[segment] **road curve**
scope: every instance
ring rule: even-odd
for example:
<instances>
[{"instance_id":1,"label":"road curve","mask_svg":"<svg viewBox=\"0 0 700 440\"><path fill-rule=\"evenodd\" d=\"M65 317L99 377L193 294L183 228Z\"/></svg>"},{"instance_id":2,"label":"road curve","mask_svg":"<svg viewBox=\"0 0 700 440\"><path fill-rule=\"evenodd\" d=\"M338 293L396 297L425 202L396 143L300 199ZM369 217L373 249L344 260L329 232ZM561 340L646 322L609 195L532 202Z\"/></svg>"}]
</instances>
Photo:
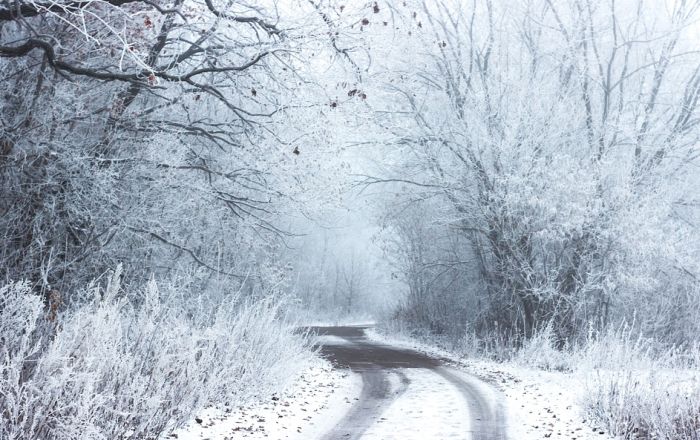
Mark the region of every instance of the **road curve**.
<instances>
[{"instance_id":1,"label":"road curve","mask_svg":"<svg viewBox=\"0 0 700 440\"><path fill-rule=\"evenodd\" d=\"M402 395L412 385L402 369L426 369L438 374L458 390L469 409L470 427L462 438L477 440L506 440L505 427L505 419L501 406L488 396L484 395L484 384L476 379L450 368L443 360L414 351L371 342L365 336L365 327L357 326L339 326L337 327L310 327L310 332L319 336L329 336L342 339L344 343L321 342L321 355L331 361L336 368L349 369L361 375L363 384L360 396L342 420L329 432L324 436L322 440L358 440L376 422L391 403ZM425 440L442 440L425 437ZM389 386L393 382L400 386Z\"/></svg>"}]
</instances>

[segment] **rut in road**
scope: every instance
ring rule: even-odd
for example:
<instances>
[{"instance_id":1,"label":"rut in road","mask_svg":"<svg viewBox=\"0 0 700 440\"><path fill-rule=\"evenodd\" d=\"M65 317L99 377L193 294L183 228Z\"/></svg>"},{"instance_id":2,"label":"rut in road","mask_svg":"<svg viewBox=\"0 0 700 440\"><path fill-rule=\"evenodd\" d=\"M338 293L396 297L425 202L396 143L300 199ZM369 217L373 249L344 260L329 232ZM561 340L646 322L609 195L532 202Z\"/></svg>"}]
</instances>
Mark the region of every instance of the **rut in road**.
<instances>
[{"instance_id":1,"label":"rut in road","mask_svg":"<svg viewBox=\"0 0 700 440\"><path fill-rule=\"evenodd\" d=\"M501 406L483 393L484 384L476 379L457 372L445 365L444 361L418 352L370 342L365 335L365 327L345 326L342 327L311 327L310 331L320 336L331 336L342 338L346 343L339 344L329 343L321 345L321 354L332 362L335 367L349 369L361 375L363 382L363 387L359 398L339 424L324 436L322 440L359 440L381 417L382 413L412 385L401 369L425 369L439 375L457 389L468 406L470 425L469 431L459 438L479 440L506 440L505 427L505 419ZM401 385L392 389L389 382L392 378Z\"/></svg>"}]
</instances>

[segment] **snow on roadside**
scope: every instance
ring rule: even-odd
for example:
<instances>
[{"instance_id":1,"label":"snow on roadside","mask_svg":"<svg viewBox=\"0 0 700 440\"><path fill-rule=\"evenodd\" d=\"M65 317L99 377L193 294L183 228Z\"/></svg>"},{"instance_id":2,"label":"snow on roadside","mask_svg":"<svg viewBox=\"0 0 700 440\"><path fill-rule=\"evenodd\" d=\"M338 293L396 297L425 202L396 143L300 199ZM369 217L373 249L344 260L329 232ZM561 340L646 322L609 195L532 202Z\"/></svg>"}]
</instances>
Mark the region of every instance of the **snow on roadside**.
<instances>
[{"instance_id":1,"label":"snow on roadside","mask_svg":"<svg viewBox=\"0 0 700 440\"><path fill-rule=\"evenodd\" d=\"M580 404L583 394L587 389L584 376L560 372L550 372L528 368L509 363L500 363L484 360L469 360L461 359L454 353L409 339L389 337L371 330L367 330L368 338L393 345L423 352L451 361L454 367L475 376L499 390L502 396L508 424L508 438L523 440L559 439L576 440L608 440L613 438L600 427L589 423L583 416Z\"/></svg>"},{"instance_id":2,"label":"snow on roadside","mask_svg":"<svg viewBox=\"0 0 700 440\"><path fill-rule=\"evenodd\" d=\"M198 440L269 439L280 440L284 439L297 440L318 438L338 423L358 397L361 389L361 378L356 374L346 371L334 370L327 361L320 360L299 375L287 391L266 400L239 407L229 412L213 408L205 411L188 425L171 436L180 440Z\"/></svg>"},{"instance_id":3,"label":"snow on roadside","mask_svg":"<svg viewBox=\"0 0 700 440\"><path fill-rule=\"evenodd\" d=\"M345 345L352 344L348 340L341 337L336 336L332 335L320 335L313 338L313 341L316 346L327 345Z\"/></svg>"},{"instance_id":4,"label":"snow on roadside","mask_svg":"<svg viewBox=\"0 0 700 440\"><path fill-rule=\"evenodd\" d=\"M602 440L613 439L601 427L588 423L582 414L580 403L582 393L586 391L585 380L580 376L567 373L542 371L509 364L500 364L489 361L470 360L462 363L469 372L498 387L503 395L507 417L509 438L528 440L533 439Z\"/></svg>"}]
</instances>

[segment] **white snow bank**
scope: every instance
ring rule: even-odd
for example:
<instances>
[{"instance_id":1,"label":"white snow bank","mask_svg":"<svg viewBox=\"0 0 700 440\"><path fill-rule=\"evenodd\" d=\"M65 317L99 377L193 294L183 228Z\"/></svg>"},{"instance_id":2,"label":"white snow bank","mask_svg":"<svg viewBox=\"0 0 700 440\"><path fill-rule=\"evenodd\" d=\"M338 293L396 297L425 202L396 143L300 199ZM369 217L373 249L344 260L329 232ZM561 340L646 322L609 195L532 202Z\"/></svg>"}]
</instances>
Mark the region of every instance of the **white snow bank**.
<instances>
[{"instance_id":1,"label":"white snow bank","mask_svg":"<svg viewBox=\"0 0 700 440\"><path fill-rule=\"evenodd\" d=\"M179 440L225 440L234 438L279 440L286 439L307 440L320 437L338 423L358 397L361 389L361 377L348 371L333 370L327 361L320 361L298 377L287 391L260 402L236 408L228 413L212 408L202 414L186 427L175 434Z\"/></svg>"}]
</instances>

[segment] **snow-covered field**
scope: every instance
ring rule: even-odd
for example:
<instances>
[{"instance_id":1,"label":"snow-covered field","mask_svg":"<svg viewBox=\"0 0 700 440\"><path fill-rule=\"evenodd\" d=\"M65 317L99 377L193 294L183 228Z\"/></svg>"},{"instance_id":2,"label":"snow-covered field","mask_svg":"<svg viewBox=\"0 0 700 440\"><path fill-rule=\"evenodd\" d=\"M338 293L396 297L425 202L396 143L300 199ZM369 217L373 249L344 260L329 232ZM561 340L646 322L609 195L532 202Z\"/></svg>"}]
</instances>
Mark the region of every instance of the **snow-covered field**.
<instances>
[{"instance_id":1,"label":"snow-covered field","mask_svg":"<svg viewBox=\"0 0 700 440\"><path fill-rule=\"evenodd\" d=\"M306 440L318 438L336 424L345 414L347 410L358 397L361 387L361 378L351 372L334 370L328 362L321 360L296 378L287 391L260 402L232 409L228 412L212 408L199 416L186 427L174 434L175 439L186 440L271 439L276 440L289 439Z\"/></svg>"}]
</instances>

